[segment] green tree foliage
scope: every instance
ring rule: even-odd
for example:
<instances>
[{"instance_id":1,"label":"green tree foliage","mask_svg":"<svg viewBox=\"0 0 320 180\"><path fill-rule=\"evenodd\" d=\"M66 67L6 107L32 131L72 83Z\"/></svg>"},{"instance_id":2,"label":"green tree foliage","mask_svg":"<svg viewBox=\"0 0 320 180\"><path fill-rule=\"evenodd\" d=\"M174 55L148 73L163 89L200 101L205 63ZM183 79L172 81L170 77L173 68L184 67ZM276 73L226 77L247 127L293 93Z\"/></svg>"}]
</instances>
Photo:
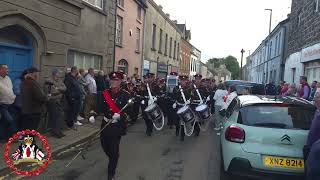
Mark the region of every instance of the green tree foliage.
<instances>
[{"instance_id":1,"label":"green tree foliage","mask_svg":"<svg viewBox=\"0 0 320 180\"><path fill-rule=\"evenodd\" d=\"M238 62L236 58L232 56L227 56L229 57L221 58L212 58L207 61L207 63L208 65L213 63L215 68L221 67L219 66L223 64L224 64L229 71L230 71L232 75L232 79L239 79L240 73L240 67Z\"/></svg>"}]
</instances>

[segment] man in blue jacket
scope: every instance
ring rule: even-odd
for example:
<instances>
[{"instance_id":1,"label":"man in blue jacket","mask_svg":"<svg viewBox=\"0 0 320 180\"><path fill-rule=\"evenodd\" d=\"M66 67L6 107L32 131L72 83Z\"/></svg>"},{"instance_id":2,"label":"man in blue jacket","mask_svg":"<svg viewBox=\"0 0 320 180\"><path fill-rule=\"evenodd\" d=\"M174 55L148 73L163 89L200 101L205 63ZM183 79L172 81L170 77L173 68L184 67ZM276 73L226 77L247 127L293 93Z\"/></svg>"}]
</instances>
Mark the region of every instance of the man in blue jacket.
<instances>
[{"instance_id":1,"label":"man in blue jacket","mask_svg":"<svg viewBox=\"0 0 320 180\"><path fill-rule=\"evenodd\" d=\"M78 67L72 67L71 70L71 72L66 75L64 82L67 88L66 94L66 98L68 102L69 106L69 111L68 115L67 124L69 128L73 128L74 126L74 124L80 125L82 124L77 121L77 116L79 115L81 107L83 96L80 83L79 82L76 77L77 77L79 72L77 68Z\"/></svg>"},{"instance_id":2,"label":"man in blue jacket","mask_svg":"<svg viewBox=\"0 0 320 180\"><path fill-rule=\"evenodd\" d=\"M319 180L320 178L320 140L318 140L318 141L314 143L309 154L308 159L306 163L307 167L307 176L306 180Z\"/></svg>"},{"instance_id":3,"label":"man in blue jacket","mask_svg":"<svg viewBox=\"0 0 320 180\"><path fill-rule=\"evenodd\" d=\"M307 147L311 148L309 153L307 157L308 157L306 163L306 170L307 180L319 180L320 178L320 95L315 96L315 104L317 108L314 118L311 125L308 137L307 143Z\"/></svg>"}]
</instances>

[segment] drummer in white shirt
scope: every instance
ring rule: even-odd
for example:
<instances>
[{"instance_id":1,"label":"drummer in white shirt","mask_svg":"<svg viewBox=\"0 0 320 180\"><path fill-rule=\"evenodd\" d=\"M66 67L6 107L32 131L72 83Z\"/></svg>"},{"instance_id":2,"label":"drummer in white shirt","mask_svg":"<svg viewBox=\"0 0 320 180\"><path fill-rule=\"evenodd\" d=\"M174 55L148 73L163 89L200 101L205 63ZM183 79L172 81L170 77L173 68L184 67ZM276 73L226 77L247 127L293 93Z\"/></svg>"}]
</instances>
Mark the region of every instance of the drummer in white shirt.
<instances>
[{"instance_id":1,"label":"drummer in white shirt","mask_svg":"<svg viewBox=\"0 0 320 180\"><path fill-rule=\"evenodd\" d=\"M219 111L225 103L224 101L224 97L228 94L228 91L226 89L224 84L220 83L217 88L217 90L213 98L215 102L215 124L215 128L213 128L217 131L220 130L221 125L221 121L222 117L219 113Z\"/></svg>"}]
</instances>

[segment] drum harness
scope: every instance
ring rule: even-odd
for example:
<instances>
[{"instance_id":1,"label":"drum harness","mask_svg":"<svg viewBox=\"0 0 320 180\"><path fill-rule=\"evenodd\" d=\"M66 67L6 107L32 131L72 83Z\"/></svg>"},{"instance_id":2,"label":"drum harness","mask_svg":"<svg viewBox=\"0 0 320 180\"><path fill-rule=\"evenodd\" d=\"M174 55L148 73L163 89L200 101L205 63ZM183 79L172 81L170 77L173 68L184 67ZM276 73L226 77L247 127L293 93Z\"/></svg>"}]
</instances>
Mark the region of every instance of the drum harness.
<instances>
[{"instance_id":1,"label":"drum harness","mask_svg":"<svg viewBox=\"0 0 320 180\"><path fill-rule=\"evenodd\" d=\"M157 98L152 95L149 84L147 82L147 88L149 100L148 101L148 106L150 106L154 104L157 100ZM156 126L154 122L153 123L153 124L155 128L155 129L159 131L163 129L165 123L164 121L164 117L163 113L161 109L159 109L159 110L161 114L161 123L160 127Z\"/></svg>"},{"instance_id":2,"label":"drum harness","mask_svg":"<svg viewBox=\"0 0 320 180\"><path fill-rule=\"evenodd\" d=\"M184 107L188 105L189 103L190 105L190 100L187 101L185 95L183 91L183 89L180 84L179 87L184 103L184 104L177 103L178 105L182 105ZM193 133L193 129L190 133L186 133L188 131L184 130L185 132L186 136L191 136ZM180 122L183 127L184 125L184 129L186 128L185 122L184 121L180 119ZM195 124L197 120L195 119L193 122L192 126L194 127ZM193 114L194 114L193 110L191 109L190 109Z\"/></svg>"},{"instance_id":3,"label":"drum harness","mask_svg":"<svg viewBox=\"0 0 320 180\"><path fill-rule=\"evenodd\" d=\"M193 84L194 87L199 98L199 99L198 101L194 101L194 102L190 104L199 105L198 106L205 104L209 101L210 101L210 98L208 97L205 102L204 102L202 97L199 91L199 90L195 84ZM198 123L201 130L202 131L204 132L208 130L209 126L207 125L206 127L202 127L200 123ZM202 117L198 116L196 117L200 118ZM200 103L196 104L196 102L198 102Z\"/></svg>"}]
</instances>

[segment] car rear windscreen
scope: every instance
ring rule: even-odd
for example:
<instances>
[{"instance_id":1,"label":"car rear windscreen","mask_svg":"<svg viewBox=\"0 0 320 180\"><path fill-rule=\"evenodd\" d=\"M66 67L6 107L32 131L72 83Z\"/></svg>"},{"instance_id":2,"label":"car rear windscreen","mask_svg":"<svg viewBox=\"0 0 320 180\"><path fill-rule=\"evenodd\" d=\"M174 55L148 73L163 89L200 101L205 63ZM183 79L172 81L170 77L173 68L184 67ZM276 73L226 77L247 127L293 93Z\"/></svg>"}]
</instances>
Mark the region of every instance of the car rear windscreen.
<instances>
[{"instance_id":1,"label":"car rear windscreen","mask_svg":"<svg viewBox=\"0 0 320 180\"><path fill-rule=\"evenodd\" d=\"M260 104L258 105L247 106L240 109L239 113L238 122L244 124L244 125L262 127L272 128L291 129L298 129L309 130L310 126L316 109L307 107L294 105L274 104Z\"/></svg>"}]
</instances>

